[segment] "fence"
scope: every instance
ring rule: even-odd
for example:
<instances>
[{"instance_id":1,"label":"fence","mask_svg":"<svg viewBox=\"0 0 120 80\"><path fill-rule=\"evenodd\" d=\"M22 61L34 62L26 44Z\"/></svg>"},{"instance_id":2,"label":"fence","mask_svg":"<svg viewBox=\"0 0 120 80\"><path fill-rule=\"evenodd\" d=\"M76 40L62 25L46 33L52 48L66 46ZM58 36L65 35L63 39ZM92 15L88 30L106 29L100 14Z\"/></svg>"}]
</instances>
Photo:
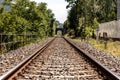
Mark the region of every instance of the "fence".
<instances>
[{"instance_id":1,"label":"fence","mask_svg":"<svg viewBox=\"0 0 120 80\"><path fill-rule=\"evenodd\" d=\"M23 34L10 34L12 35L8 34L0 34L0 53L5 53L11 50L13 50L25 45L35 41L38 39L38 35L31 34L27 34L21 35Z\"/></svg>"}]
</instances>

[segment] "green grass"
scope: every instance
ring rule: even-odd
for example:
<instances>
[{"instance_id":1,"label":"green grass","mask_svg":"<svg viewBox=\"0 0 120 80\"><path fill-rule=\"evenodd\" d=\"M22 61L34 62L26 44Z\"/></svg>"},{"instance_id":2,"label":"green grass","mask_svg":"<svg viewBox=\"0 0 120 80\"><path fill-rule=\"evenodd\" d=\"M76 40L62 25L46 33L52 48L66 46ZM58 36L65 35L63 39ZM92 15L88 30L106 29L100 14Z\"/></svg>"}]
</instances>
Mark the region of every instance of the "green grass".
<instances>
[{"instance_id":1,"label":"green grass","mask_svg":"<svg viewBox=\"0 0 120 80\"><path fill-rule=\"evenodd\" d=\"M111 40L107 41L107 48L105 50L105 45L103 40L102 40L98 42L94 39L89 39L89 43L94 45L94 48L101 50L102 50L115 56L119 56L120 58L120 41L113 41ZM80 41L80 42L82 41L78 38L74 39L76 41Z\"/></svg>"},{"instance_id":2,"label":"green grass","mask_svg":"<svg viewBox=\"0 0 120 80\"><path fill-rule=\"evenodd\" d=\"M104 51L109 53L115 56L119 56L120 58L120 41L113 41L111 40L107 41L107 48L105 49L105 46L104 41L100 41L97 43L95 39L91 39L90 38L89 43L94 44L94 47L101 50L104 50Z\"/></svg>"}]
</instances>

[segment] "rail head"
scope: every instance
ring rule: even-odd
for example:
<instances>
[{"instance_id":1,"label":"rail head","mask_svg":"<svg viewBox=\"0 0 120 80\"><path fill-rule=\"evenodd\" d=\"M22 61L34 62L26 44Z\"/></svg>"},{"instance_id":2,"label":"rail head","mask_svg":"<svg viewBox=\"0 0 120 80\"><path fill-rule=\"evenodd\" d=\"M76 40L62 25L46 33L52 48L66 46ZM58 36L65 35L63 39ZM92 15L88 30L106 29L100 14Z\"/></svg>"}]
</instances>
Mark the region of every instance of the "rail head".
<instances>
[{"instance_id":1,"label":"rail head","mask_svg":"<svg viewBox=\"0 0 120 80\"><path fill-rule=\"evenodd\" d=\"M13 78L13 74L16 74L19 69L23 66L36 55L38 55L39 54L43 51L53 42L56 37L53 38L53 39L48 42L44 45L43 46L42 48L36 51L32 54L26 58L26 59L19 63L14 67L7 72L5 72L1 77L0 75L0 80L7 80L11 79L12 76ZM37 54L37 53L38 53L38 54Z\"/></svg>"},{"instance_id":2,"label":"rail head","mask_svg":"<svg viewBox=\"0 0 120 80\"><path fill-rule=\"evenodd\" d=\"M71 41L64 37L63 38L70 44L80 52L81 52L83 56L84 56L88 59L94 64L95 64L97 68L101 71L102 71L102 75L103 73L108 79L113 80L120 80L120 76L117 75L113 72L103 65L92 56L83 50L81 49Z\"/></svg>"}]
</instances>

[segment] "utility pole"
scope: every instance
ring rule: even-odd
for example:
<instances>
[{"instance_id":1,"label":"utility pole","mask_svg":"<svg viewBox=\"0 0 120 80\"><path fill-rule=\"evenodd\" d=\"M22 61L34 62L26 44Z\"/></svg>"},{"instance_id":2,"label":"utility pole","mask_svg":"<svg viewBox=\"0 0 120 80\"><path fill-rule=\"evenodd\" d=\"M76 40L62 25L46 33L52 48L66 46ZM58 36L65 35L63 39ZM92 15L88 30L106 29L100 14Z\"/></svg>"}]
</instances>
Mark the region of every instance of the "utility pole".
<instances>
[{"instance_id":1,"label":"utility pole","mask_svg":"<svg viewBox=\"0 0 120 80\"><path fill-rule=\"evenodd\" d=\"M120 20L120 0L117 0L117 20Z\"/></svg>"},{"instance_id":2,"label":"utility pole","mask_svg":"<svg viewBox=\"0 0 120 80\"><path fill-rule=\"evenodd\" d=\"M117 30L117 37L119 37L120 39L120 0L117 0L117 26L118 26L116 30Z\"/></svg>"},{"instance_id":3,"label":"utility pole","mask_svg":"<svg viewBox=\"0 0 120 80\"><path fill-rule=\"evenodd\" d=\"M84 0L85 2L84 1L85 5L85 14L84 12L85 20L85 24L84 29L86 26L86 19L87 21L86 16L86 0Z\"/></svg>"},{"instance_id":4,"label":"utility pole","mask_svg":"<svg viewBox=\"0 0 120 80\"><path fill-rule=\"evenodd\" d=\"M86 24L87 18L87 13L86 6L87 8L86 4L87 6L86 0L84 0L85 8L85 12L84 15L85 19L84 23L85 21L84 26L84 35L85 33ZM84 36L85 41L86 39L86 37ZM88 41L88 40L87 39L87 41Z\"/></svg>"},{"instance_id":5,"label":"utility pole","mask_svg":"<svg viewBox=\"0 0 120 80\"><path fill-rule=\"evenodd\" d=\"M78 7L79 3L78 5L79 2L78 1L80 0L76 0L75 3L76 7L75 5L76 13L76 21L75 19L76 23L75 26L78 27L79 26L79 22L78 13ZM78 31L76 31L77 29L75 27L75 36L78 36Z\"/></svg>"}]
</instances>

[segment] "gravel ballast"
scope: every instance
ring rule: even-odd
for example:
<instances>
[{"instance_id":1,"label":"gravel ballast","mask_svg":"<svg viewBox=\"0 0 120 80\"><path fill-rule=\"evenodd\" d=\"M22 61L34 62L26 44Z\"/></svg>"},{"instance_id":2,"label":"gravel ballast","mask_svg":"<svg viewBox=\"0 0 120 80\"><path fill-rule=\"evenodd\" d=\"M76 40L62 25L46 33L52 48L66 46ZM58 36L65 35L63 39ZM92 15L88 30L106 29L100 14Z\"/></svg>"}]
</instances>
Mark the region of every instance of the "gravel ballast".
<instances>
[{"instance_id":1,"label":"gravel ballast","mask_svg":"<svg viewBox=\"0 0 120 80\"><path fill-rule=\"evenodd\" d=\"M35 52L34 51L38 50L38 49L42 48L43 45L51 40L53 38L49 38L49 39L41 41L41 42L34 43L23 47L21 47L15 50L13 50L7 53L3 54L0 55L0 76L4 73L11 69L12 68L26 58L31 54Z\"/></svg>"},{"instance_id":2,"label":"gravel ballast","mask_svg":"<svg viewBox=\"0 0 120 80\"><path fill-rule=\"evenodd\" d=\"M74 41L71 39L70 40L79 47L86 52L91 55L102 64L108 68L112 71L115 72L119 77L120 75L120 58L112 55L112 54L106 52L101 50L95 49L92 44L90 44L86 42L82 42Z\"/></svg>"}]
</instances>

